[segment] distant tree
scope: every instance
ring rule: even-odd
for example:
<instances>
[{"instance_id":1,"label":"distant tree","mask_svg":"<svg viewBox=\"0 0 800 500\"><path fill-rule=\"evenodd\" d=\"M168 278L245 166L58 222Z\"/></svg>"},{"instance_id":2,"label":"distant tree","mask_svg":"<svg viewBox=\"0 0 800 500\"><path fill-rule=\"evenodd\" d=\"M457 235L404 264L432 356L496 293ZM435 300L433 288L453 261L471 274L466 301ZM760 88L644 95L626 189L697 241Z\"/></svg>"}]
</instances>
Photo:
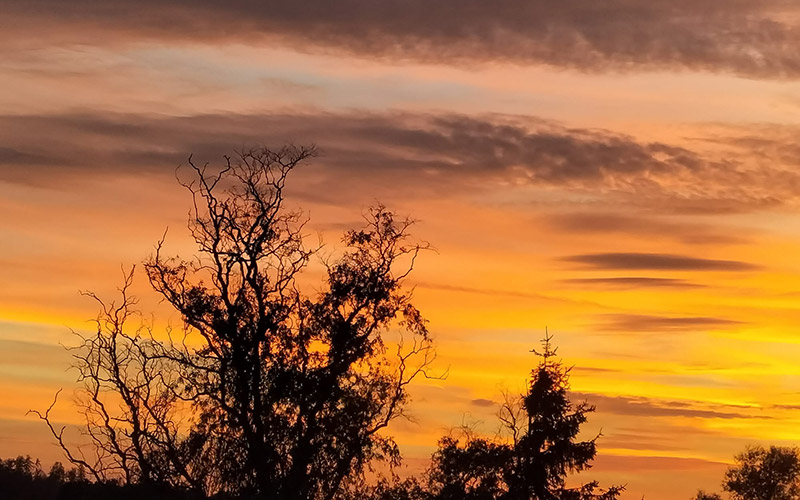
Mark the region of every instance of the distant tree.
<instances>
[{"instance_id":1,"label":"distant tree","mask_svg":"<svg viewBox=\"0 0 800 500\"><path fill-rule=\"evenodd\" d=\"M624 488L619 485L600 491L596 482L590 482L575 488L566 488L566 477L571 473L590 468L597 451L596 438L588 441L577 441L576 437L594 407L584 402L573 405L567 395L569 370L553 359L557 352L551 345L552 338L548 333L542 342L543 350L535 353L541 357L540 363L533 371L528 393L518 398L508 398L501 411L500 418L510 438L510 442L498 442L468 435L464 442L449 437L441 440L428 474L430 490L437 499L444 500L456 499L551 500L587 500L592 499L611 500L617 498Z\"/></svg>"},{"instance_id":2,"label":"distant tree","mask_svg":"<svg viewBox=\"0 0 800 500\"><path fill-rule=\"evenodd\" d=\"M708 493L703 490L699 490L697 494L691 500L723 500L721 496L717 493Z\"/></svg>"},{"instance_id":3,"label":"distant tree","mask_svg":"<svg viewBox=\"0 0 800 500\"><path fill-rule=\"evenodd\" d=\"M760 446L751 446L735 457L735 464L727 470L723 484L724 490L730 492L732 497L737 500L790 500L800 498L800 449L796 448L770 446L768 450Z\"/></svg>"},{"instance_id":4,"label":"distant tree","mask_svg":"<svg viewBox=\"0 0 800 500\"><path fill-rule=\"evenodd\" d=\"M72 448L65 442L64 429L53 426L49 411L40 413L72 463L81 465L99 482L115 478L129 484L164 485L200 495L225 494L273 499L331 500L358 482L373 460L397 461L400 455L395 442L381 431L403 412L411 381L425 372L434 356L426 323L403 284L424 245L409 241L410 220L400 220L381 205L369 211L365 228L347 232L343 241L348 249L338 256L321 259L325 277L322 285L308 291L306 269L319 248L307 248L303 232L306 218L283 207L286 177L296 166L316 153L313 149L288 147L278 150L261 149L243 153L216 171L190 162L194 180L184 183L194 200L188 226L200 252L194 260L164 257L161 242L145 267L151 286L183 317L184 331L165 340L146 327L130 326L136 300L127 294L133 274L127 275L119 303L101 302L96 334L83 339L75 355L83 388L81 402L86 418L84 432L92 444L84 450Z\"/></svg>"},{"instance_id":5,"label":"distant tree","mask_svg":"<svg viewBox=\"0 0 800 500\"><path fill-rule=\"evenodd\" d=\"M61 463L57 462L51 467L49 473L45 473L39 461L33 459L29 456L19 456L15 458L0 460L0 497L4 500L52 500L59 499L68 500L72 498L71 492L88 484L82 470L78 468L65 469Z\"/></svg>"}]
</instances>

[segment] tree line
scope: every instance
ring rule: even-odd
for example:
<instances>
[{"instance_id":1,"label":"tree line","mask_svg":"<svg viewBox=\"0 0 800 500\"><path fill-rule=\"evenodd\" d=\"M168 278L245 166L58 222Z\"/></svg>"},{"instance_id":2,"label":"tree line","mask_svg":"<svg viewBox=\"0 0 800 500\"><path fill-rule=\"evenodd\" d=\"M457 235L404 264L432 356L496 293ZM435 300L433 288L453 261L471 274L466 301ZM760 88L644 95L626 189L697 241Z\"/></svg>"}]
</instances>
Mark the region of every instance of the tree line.
<instances>
[{"instance_id":1,"label":"tree line","mask_svg":"<svg viewBox=\"0 0 800 500\"><path fill-rule=\"evenodd\" d=\"M285 208L285 183L291 171L317 153L314 148L286 147L276 150L261 148L226 157L221 169L189 162L190 178L180 181L193 197L188 226L199 253L189 259L165 255L163 238L143 267L152 289L181 316L182 325L162 333L142 318L130 293L134 269L125 275L119 298L110 302L89 293L99 306L93 335L82 335L72 352L79 377L77 403L84 417L79 444L50 416L59 395L48 409L33 412L47 426L73 468L56 465L47 474L29 457L0 462L0 489L6 498L148 498L304 500L616 500L624 489L621 484L601 488L597 481L568 487L568 475L588 469L597 452L597 438L579 442L577 435L595 406L569 400L569 370L557 359L550 335L545 336L525 394L506 398L498 416L503 432L491 439L468 432L442 437L427 469L420 476L402 479L393 474L402 457L395 440L385 431L392 421L405 415L410 383L420 378L442 376L432 370L436 355L426 319L413 304L412 290L405 284L419 255L431 247L410 237L413 220L400 218L381 204L368 210L364 227L344 233L342 252L328 252L320 245L308 246L305 214ZM738 487L758 476L741 466L726 485L736 499L796 498L796 490L776 487L772 496L735 496L746 490ZM752 449L742 463L765 463L775 458ZM309 287L311 264L322 266L322 280ZM375 477L378 464L388 466L389 473ZM715 498L701 492L697 500ZM784 490L795 496L778 496Z\"/></svg>"}]
</instances>

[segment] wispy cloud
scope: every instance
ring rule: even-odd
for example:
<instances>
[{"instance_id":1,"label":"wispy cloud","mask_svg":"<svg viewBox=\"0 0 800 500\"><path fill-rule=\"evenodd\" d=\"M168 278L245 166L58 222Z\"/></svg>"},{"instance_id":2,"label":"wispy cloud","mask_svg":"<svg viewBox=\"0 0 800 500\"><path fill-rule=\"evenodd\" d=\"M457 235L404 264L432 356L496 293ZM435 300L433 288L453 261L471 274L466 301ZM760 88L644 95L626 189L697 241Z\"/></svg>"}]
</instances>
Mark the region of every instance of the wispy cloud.
<instances>
[{"instance_id":1,"label":"wispy cloud","mask_svg":"<svg viewBox=\"0 0 800 500\"><path fill-rule=\"evenodd\" d=\"M565 279L560 282L564 283L583 286L617 289L664 288L676 288L680 289L705 287L705 285L692 282L683 279L667 278L641 277L611 277L607 278L579 278Z\"/></svg>"},{"instance_id":2,"label":"wispy cloud","mask_svg":"<svg viewBox=\"0 0 800 500\"><path fill-rule=\"evenodd\" d=\"M630 234L645 236L649 238L672 239L691 244L711 244L715 245L748 243L748 238L742 236L743 231L732 231L728 228L717 225L692 223L654 216L642 215L635 216L605 211L583 211L551 214L543 218L545 223L554 229L578 233L607 233Z\"/></svg>"},{"instance_id":3,"label":"wispy cloud","mask_svg":"<svg viewBox=\"0 0 800 500\"><path fill-rule=\"evenodd\" d=\"M463 293L520 298L527 299L548 300L563 301L563 299L556 299L542 294L527 292L486 288L482 288L463 286L437 283L423 282L416 285L422 288L452 292Z\"/></svg>"},{"instance_id":4,"label":"wispy cloud","mask_svg":"<svg viewBox=\"0 0 800 500\"><path fill-rule=\"evenodd\" d=\"M571 396L578 400L586 400L597 406L598 411L620 415L643 417L680 417L714 419L737 419L770 418L760 414L745 413L740 406L715 405L696 401L670 401L637 396L612 396L603 394L574 392Z\"/></svg>"}]
</instances>

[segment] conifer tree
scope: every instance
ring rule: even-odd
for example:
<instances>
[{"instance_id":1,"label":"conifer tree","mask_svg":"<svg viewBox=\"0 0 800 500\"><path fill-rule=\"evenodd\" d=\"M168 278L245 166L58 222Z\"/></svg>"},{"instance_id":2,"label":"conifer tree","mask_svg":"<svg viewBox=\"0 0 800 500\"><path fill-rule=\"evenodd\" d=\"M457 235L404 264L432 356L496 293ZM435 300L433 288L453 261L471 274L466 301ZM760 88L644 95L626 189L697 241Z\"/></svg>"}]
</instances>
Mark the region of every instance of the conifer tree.
<instances>
[{"instance_id":1,"label":"conifer tree","mask_svg":"<svg viewBox=\"0 0 800 500\"><path fill-rule=\"evenodd\" d=\"M565 481L568 474L589 468L597 452L596 438L588 441L575 441L582 425L587 421L587 414L595 411L595 407L584 401L574 405L569 399L569 370L556 360L557 349L552 344L552 337L548 332L542 341L542 352L532 350L542 359L533 371L528 393L522 398L523 428L511 430L519 437L514 447L515 466L513 475L509 481L509 498L520 499L535 498L541 500L562 499L615 498L621 488L612 488L599 496L594 493L598 483L592 482L574 490L566 488ZM506 422L520 422L519 418L505 418ZM512 409L507 405L503 408L507 415Z\"/></svg>"},{"instance_id":2,"label":"conifer tree","mask_svg":"<svg viewBox=\"0 0 800 500\"><path fill-rule=\"evenodd\" d=\"M617 498L624 488L617 485L601 491L595 481L573 488L566 487L566 479L569 474L590 468L597 451L596 438L586 441L576 441L581 427L595 407L585 402L574 404L569 399L569 369L555 359L556 351L552 344L552 337L547 333L542 341L542 351L532 350L542 359L533 371L527 394L507 400L501 409L500 419L509 436L507 443L469 436L462 442L452 437L442 438L428 474L428 483L433 497L440 500L459 498L506 500L612 500Z\"/></svg>"}]
</instances>

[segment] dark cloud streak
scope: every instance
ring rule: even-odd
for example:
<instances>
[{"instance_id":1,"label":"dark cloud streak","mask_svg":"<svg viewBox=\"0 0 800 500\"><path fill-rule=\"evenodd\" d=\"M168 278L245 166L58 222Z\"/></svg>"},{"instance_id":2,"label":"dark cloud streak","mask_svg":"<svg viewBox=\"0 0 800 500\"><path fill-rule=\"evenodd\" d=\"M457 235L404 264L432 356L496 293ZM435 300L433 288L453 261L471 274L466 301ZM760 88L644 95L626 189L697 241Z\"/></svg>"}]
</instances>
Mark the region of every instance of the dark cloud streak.
<instances>
[{"instance_id":1,"label":"dark cloud streak","mask_svg":"<svg viewBox=\"0 0 800 500\"><path fill-rule=\"evenodd\" d=\"M547 187L576 192L607 204L613 199L628 208L635 203L645 209L677 212L688 208L695 212L726 213L771 207L795 200L800 179L785 177L778 189L764 172L748 172L738 160L717 159L671 144L638 141L633 137L604 130L572 128L535 117L493 114L475 115L390 112L305 112L264 114L210 114L174 117L105 113L81 113L50 115L0 115L0 181L54 186L83 176L172 175L191 153L197 161L218 163L226 153L262 144L277 146L290 142L298 144L316 143L323 153L308 171L318 186L308 194L335 204L367 191L388 201L376 188L385 185L387 193L412 198L527 186ZM643 222L617 218L605 222L606 229L642 231ZM694 231L694 236L720 238L719 232ZM573 220L566 225L591 223Z\"/></svg>"},{"instance_id":2,"label":"dark cloud streak","mask_svg":"<svg viewBox=\"0 0 800 500\"><path fill-rule=\"evenodd\" d=\"M613 177L618 184L630 184L650 175L690 174L708 167L702 158L687 150L658 143L640 143L630 137L599 130L572 129L539 119L498 115L478 116L393 113L318 113L250 115L205 115L167 118L137 115L77 114L30 116L0 116L0 133L8 153L0 155L0 177L6 179L28 175L46 182L48 173L68 172L123 173L132 170L170 173L193 152L197 159L216 161L233 150L254 144L317 143L324 153L319 162L341 173L400 178L457 185L471 181L482 183L491 181L537 183L564 186L598 185ZM41 167L31 171L30 165Z\"/></svg>"},{"instance_id":3,"label":"dark cloud streak","mask_svg":"<svg viewBox=\"0 0 800 500\"><path fill-rule=\"evenodd\" d=\"M716 330L734 327L742 324L741 322L722 318L689 316L683 317L670 317L635 314L607 314L599 316L603 321L594 328L598 330L612 332L652 332L685 331L701 331Z\"/></svg>"},{"instance_id":4,"label":"dark cloud streak","mask_svg":"<svg viewBox=\"0 0 800 500\"><path fill-rule=\"evenodd\" d=\"M449 64L504 61L519 64L542 64L588 71L616 71L682 69L732 73L756 78L795 78L800 76L800 29L797 24L798 5L788 0L607 0L599 3L580 0L447 0L432 2L421 0L384 0L379 2L310 0L302 2L235 0L224 2L177 0L105 1L75 0L70 2L13 0L4 3L4 30L9 40L46 34L85 43L106 43L151 40L211 42L280 43L298 50L332 52L397 61L418 61Z\"/></svg>"},{"instance_id":5,"label":"dark cloud streak","mask_svg":"<svg viewBox=\"0 0 800 500\"><path fill-rule=\"evenodd\" d=\"M708 259L681 255L650 253L618 252L575 255L560 258L565 262L579 264L593 269L610 270L664 270L668 271L677 270L704 271L751 271L761 269L757 265L739 261Z\"/></svg>"}]
</instances>

